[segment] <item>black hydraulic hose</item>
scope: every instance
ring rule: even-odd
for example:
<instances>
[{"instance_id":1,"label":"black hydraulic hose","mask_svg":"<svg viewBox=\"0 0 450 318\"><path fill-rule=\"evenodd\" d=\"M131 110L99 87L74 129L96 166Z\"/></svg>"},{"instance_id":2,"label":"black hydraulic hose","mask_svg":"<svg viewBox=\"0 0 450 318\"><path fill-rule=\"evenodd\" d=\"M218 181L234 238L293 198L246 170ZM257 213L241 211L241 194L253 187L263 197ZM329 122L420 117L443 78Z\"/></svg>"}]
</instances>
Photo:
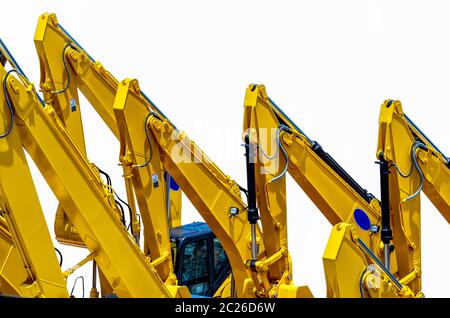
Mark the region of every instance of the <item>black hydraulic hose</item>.
<instances>
[{"instance_id":1,"label":"black hydraulic hose","mask_svg":"<svg viewBox=\"0 0 450 318\"><path fill-rule=\"evenodd\" d=\"M125 213L123 207L119 201L117 200L115 200L116 205L118 206L121 213L122 219L122 223L126 228Z\"/></svg>"},{"instance_id":2,"label":"black hydraulic hose","mask_svg":"<svg viewBox=\"0 0 450 318\"><path fill-rule=\"evenodd\" d=\"M62 266L63 262L63 256L59 249L55 248L54 248L57 253L58 254L60 258L59 261L59 265Z\"/></svg>"},{"instance_id":3,"label":"black hydraulic hose","mask_svg":"<svg viewBox=\"0 0 450 318\"><path fill-rule=\"evenodd\" d=\"M108 174L99 168L97 167L98 170L100 174L104 175L106 179L107 185L110 187L109 190L111 193L113 192L111 186L112 188L112 182L110 177L109 174Z\"/></svg>"},{"instance_id":4,"label":"black hydraulic hose","mask_svg":"<svg viewBox=\"0 0 450 318\"><path fill-rule=\"evenodd\" d=\"M67 75L67 81L65 85L62 89L53 91L51 93L55 94L59 94L63 93L67 91L69 87L71 82L71 78L69 68L67 64L67 60L65 54L67 49L70 48L76 49L76 48L73 44L69 42L64 47L62 51L62 58L65 71Z\"/></svg>"},{"instance_id":5,"label":"black hydraulic hose","mask_svg":"<svg viewBox=\"0 0 450 318\"><path fill-rule=\"evenodd\" d=\"M10 123L8 128L5 132L0 135L0 139L8 136L11 132L13 128L14 124L14 120L15 120L13 108L8 91L7 90L7 80L11 73L15 72L19 74L15 69L11 69L13 70L8 71L4 77L3 80L3 91L5 99L6 100L10 115Z\"/></svg>"},{"instance_id":6,"label":"black hydraulic hose","mask_svg":"<svg viewBox=\"0 0 450 318\"><path fill-rule=\"evenodd\" d=\"M0 52L0 64L3 66L5 66L6 62L7 61L5 56L3 55L1 51Z\"/></svg>"},{"instance_id":7,"label":"black hydraulic hose","mask_svg":"<svg viewBox=\"0 0 450 318\"><path fill-rule=\"evenodd\" d=\"M238 184L240 191L244 193L247 199L247 204L248 202L249 197L248 190L239 185Z\"/></svg>"},{"instance_id":8,"label":"black hydraulic hose","mask_svg":"<svg viewBox=\"0 0 450 318\"><path fill-rule=\"evenodd\" d=\"M123 200L113 191L112 186L112 182L110 177L109 174L102 170L98 167L95 167L98 169L99 173L105 176L108 187L109 185L109 190L112 194L114 192L115 197L116 195L117 200L115 200L116 203L119 207L121 211L122 215L123 224L126 226L125 213L121 203L125 205L127 207L129 214L130 220L130 224L131 226L132 218L132 212L131 208L128 203Z\"/></svg>"},{"instance_id":9,"label":"black hydraulic hose","mask_svg":"<svg viewBox=\"0 0 450 318\"><path fill-rule=\"evenodd\" d=\"M140 164L136 164L137 169L138 168L142 168L147 166L151 161L153 156L153 152L150 135L148 124L148 121L150 117L155 115L155 113L151 112L149 112L146 117L144 123L144 128L147 141L149 145L149 156L147 160L144 163Z\"/></svg>"},{"instance_id":10,"label":"black hydraulic hose","mask_svg":"<svg viewBox=\"0 0 450 318\"><path fill-rule=\"evenodd\" d=\"M130 227L131 229L131 225L133 216L131 208L128 203L123 200L116 194L117 199L127 207L129 213L130 221Z\"/></svg>"}]
</instances>

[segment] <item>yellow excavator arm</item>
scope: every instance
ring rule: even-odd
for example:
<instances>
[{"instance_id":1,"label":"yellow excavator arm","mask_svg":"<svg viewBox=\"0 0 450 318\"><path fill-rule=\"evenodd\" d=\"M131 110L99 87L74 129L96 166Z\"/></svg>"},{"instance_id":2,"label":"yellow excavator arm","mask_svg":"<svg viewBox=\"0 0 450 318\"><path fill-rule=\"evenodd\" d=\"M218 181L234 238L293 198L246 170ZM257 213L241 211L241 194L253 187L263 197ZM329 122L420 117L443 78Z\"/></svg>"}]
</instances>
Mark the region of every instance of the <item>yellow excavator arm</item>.
<instances>
[{"instance_id":1,"label":"yellow excavator arm","mask_svg":"<svg viewBox=\"0 0 450 318\"><path fill-rule=\"evenodd\" d=\"M56 15L45 13L39 19L35 34L35 43L41 67L41 88L44 93L44 100L53 106L64 122L77 122L73 131L79 131L81 126L80 105L78 90L80 90L116 137L120 138L112 107L117 90L118 82L103 66L100 62L94 60L62 26L58 23ZM176 189L170 188L170 176L166 174L164 179L160 181L161 187L166 193L162 201L153 200L152 205L156 208L167 211L170 228L181 225L181 192ZM132 229L136 236L139 232L139 223L136 216L133 196L132 187L129 183L127 189L127 197L133 213ZM77 133L75 135L79 136L80 144L85 144L81 134ZM146 245L152 238L144 240ZM72 134L71 126L67 125L68 129ZM129 178L126 182L130 182Z\"/></svg>"},{"instance_id":2,"label":"yellow excavator arm","mask_svg":"<svg viewBox=\"0 0 450 318\"><path fill-rule=\"evenodd\" d=\"M17 138L15 145L23 145L39 169L78 232L81 239L90 252L89 256L78 265L66 271L64 275L69 275L79 266L90 260L95 260L110 285L119 297L190 297L187 287L176 286L176 280L163 281L156 270L158 262L152 263L150 259L142 253L134 239L130 236L121 220L119 211L109 187L103 183L95 166L88 161L69 133L52 106L44 103L35 92L33 85L29 83L20 70L15 69L19 76L9 75L1 66L2 84L6 93L1 101L1 105L10 104L10 109L3 107L1 115L5 124L7 117L13 122L12 129L5 136L6 143L11 143L13 137ZM56 256L52 250L54 261L56 263ZM28 236L27 241L32 241ZM5 193L10 197L11 193ZM36 253L40 250L35 248Z\"/></svg>"},{"instance_id":3,"label":"yellow excavator arm","mask_svg":"<svg viewBox=\"0 0 450 318\"><path fill-rule=\"evenodd\" d=\"M391 211L393 227L393 236L398 238L401 243L394 246L396 250L404 255L398 265L400 274L410 277L410 285L413 290L421 290L421 261L420 192L423 191L447 221L450 222L450 198L448 190L450 179L449 160L437 146L415 125L413 121L404 114L401 102L397 100L386 100L381 106L380 112L377 153L377 157L386 161L389 168L389 177L387 187L389 194L389 204Z\"/></svg>"},{"instance_id":4,"label":"yellow excavator arm","mask_svg":"<svg viewBox=\"0 0 450 318\"><path fill-rule=\"evenodd\" d=\"M0 57L3 61L0 65L0 77L2 81L0 96L2 114L0 124L0 147L1 151L0 162L0 258L2 263L0 267L0 280L1 290L6 294L30 297L68 297L66 281L58 263L53 245L25 156L18 131L14 127L14 112L7 88L6 81L15 74L26 81L26 77L14 69L8 71L4 68L7 61L14 66L15 62L3 42L0 39Z\"/></svg>"},{"instance_id":5,"label":"yellow excavator arm","mask_svg":"<svg viewBox=\"0 0 450 318\"><path fill-rule=\"evenodd\" d=\"M89 55L58 22L55 14L45 14L39 17L34 39L39 58L41 69L41 88L44 94L44 100L52 106L75 140L77 144L84 145L80 113L81 109L77 90L80 90L104 121L116 138L120 140L120 135L114 114L113 105L119 82L98 61L94 61ZM144 229L144 254L151 254L152 259L158 259L161 263L157 270L163 280L174 279L168 228L181 225L181 192L177 189L171 189L171 177L162 168L159 161L155 161L151 164L152 168L136 170L130 166L127 157L128 150L125 146L121 151L120 161L123 167L128 203L132 215L130 220L132 232L138 242L141 229L135 202L136 197ZM58 222L56 229L62 241L68 240L61 229L71 228L64 222ZM144 188L152 177L158 177L158 187L152 188Z\"/></svg>"}]
</instances>

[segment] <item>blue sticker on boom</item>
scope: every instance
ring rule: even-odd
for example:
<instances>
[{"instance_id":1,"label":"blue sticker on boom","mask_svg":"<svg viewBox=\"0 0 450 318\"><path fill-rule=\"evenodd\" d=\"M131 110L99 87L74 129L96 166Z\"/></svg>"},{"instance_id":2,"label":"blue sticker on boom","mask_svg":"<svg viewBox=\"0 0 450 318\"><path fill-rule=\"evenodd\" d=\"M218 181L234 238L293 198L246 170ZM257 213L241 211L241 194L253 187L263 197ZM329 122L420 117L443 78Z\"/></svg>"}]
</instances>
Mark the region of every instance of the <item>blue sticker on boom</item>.
<instances>
[{"instance_id":1,"label":"blue sticker on boom","mask_svg":"<svg viewBox=\"0 0 450 318\"><path fill-rule=\"evenodd\" d=\"M178 184L176 182L173 177L170 176L169 183L170 190L174 191L178 191L180 188ZM166 170L164 173L164 179L167 183L167 178L168 174Z\"/></svg>"},{"instance_id":2,"label":"blue sticker on boom","mask_svg":"<svg viewBox=\"0 0 450 318\"><path fill-rule=\"evenodd\" d=\"M369 216L363 210L359 209L355 209L354 212L354 219L357 225L362 229L366 231L368 231L370 228L371 224Z\"/></svg>"},{"instance_id":3,"label":"blue sticker on boom","mask_svg":"<svg viewBox=\"0 0 450 318\"><path fill-rule=\"evenodd\" d=\"M176 182L172 177L170 177L170 181L169 183L170 189L174 191L178 191L180 188L178 184Z\"/></svg>"}]
</instances>

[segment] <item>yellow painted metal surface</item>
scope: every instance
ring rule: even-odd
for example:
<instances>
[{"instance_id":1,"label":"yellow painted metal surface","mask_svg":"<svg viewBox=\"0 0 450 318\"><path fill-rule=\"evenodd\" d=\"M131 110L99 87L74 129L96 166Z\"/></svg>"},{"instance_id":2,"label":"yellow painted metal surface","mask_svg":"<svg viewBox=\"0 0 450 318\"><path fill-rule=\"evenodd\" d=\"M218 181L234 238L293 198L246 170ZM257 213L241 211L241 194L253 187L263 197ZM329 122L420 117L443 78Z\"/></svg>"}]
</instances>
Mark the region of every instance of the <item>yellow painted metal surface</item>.
<instances>
[{"instance_id":1,"label":"yellow painted metal surface","mask_svg":"<svg viewBox=\"0 0 450 318\"><path fill-rule=\"evenodd\" d=\"M399 264L400 276L414 293L423 295L421 290L422 286L421 277L421 259L420 196L419 189L423 191L436 207L447 221L450 222L450 203L449 188L450 172L447 166L447 159L405 115L400 100L386 100L381 106L380 110L377 155L378 157L382 151L386 159L391 165L389 180L390 184L390 194L392 222L398 226L393 235L397 240L396 247L404 256L405 261ZM420 187L422 181L419 173L423 173L423 188ZM416 143L421 143L420 147L415 147ZM413 163L415 158L417 166Z\"/></svg>"},{"instance_id":2,"label":"yellow painted metal surface","mask_svg":"<svg viewBox=\"0 0 450 318\"><path fill-rule=\"evenodd\" d=\"M175 178L183 191L194 205L223 245L231 264L238 289L238 295L243 296L243 283L251 276L245 265L245 261L250 258L250 250L248 244L250 229L244 213L230 218L230 208L234 207L243 211L245 206L240 197L239 189L236 183L222 173L208 158L204 157L200 150L194 151L194 147L182 132L177 132L167 120L162 121L154 116L148 117L148 113L156 111L140 94L137 81L127 79L120 83L114 105L117 121L124 134L123 142L133 142L133 145L140 145L140 148L127 148L135 152L130 153L130 159L135 164L140 164L150 155L150 146L155 160L160 160L164 166ZM171 155L175 145L180 147L177 160ZM150 138L150 144L146 134L146 128ZM155 175L158 179L162 176ZM129 137L133 134L133 140ZM147 179L147 183L153 181ZM150 183L150 189L154 186ZM193 153L197 157L192 157ZM150 169L149 165L145 168Z\"/></svg>"},{"instance_id":3,"label":"yellow painted metal surface","mask_svg":"<svg viewBox=\"0 0 450 318\"><path fill-rule=\"evenodd\" d=\"M407 173L412 168L411 155L411 150L414 139L405 122L402 118L402 111L400 102L396 101L389 107L387 107L387 102L383 103L380 110L377 156L383 151L384 157L391 167L389 177L389 193L391 214L391 218L393 233L393 242L398 258L398 270L400 278L412 273L416 267L421 268L420 212L420 195L406 202L401 203L403 199L414 193L419 187L420 182L417 173L413 173L410 177L406 178L402 177L392 165L394 163L403 173ZM411 289L416 292L421 292L421 276L408 284Z\"/></svg>"},{"instance_id":4,"label":"yellow painted metal surface","mask_svg":"<svg viewBox=\"0 0 450 318\"><path fill-rule=\"evenodd\" d=\"M356 229L353 225L346 223L341 223L333 226L323 257L323 262L327 287L327 297L332 298L357 298L361 297L359 282L360 282L361 274L368 265L366 258L355 242L350 231Z\"/></svg>"},{"instance_id":5,"label":"yellow painted metal surface","mask_svg":"<svg viewBox=\"0 0 450 318\"><path fill-rule=\"evenodd\" d=\"M33 159L60 202L55 221L56 236L63 243L87 247L91 253L86 262L92 259L99 265L100 276L119 297L191 297L186 287L179 286L173 271L169 227L181 225L181 191L169 190L164 173L170 173L222 243L232 267L238 297L313 297L307 286L294 286L287 234L286 182L283 168L289 173L333 226L323 258L328 297L422 297L420 226L420 195L414 195L420 187L421 177L417 170L424 174L423 190L446 219L450 222L449 170L448 159L404 116L400 101L386 101L381 105L377 152L390 162L390 196L394 251L392 255L391 273L384 272L372 263L384 256L379 233L360 229L352 213L359 208L368 215L371 225L380 225L381 217L379 200L364 198L313 150L320 145L308 139L268 97L264 85L251 85L247 88L244 105L244 131L258 147L258 159L255 167L258 200L262 229L257 231L259 254L255 263L250 266L250 228L238 184L223 173L187 135L175 127L140 90L137 80L127 79L119 83L98 61L94 61L60 26L54 13L39 17L35 38L41 69L41 82L45 103L40 104L32 84L13 76L5 77L5 69L0 66L0 77L4 80L13 105L16 124L9 135L0 139L2 154L0 161L0 291L26 297L68 297L64 275L60 270L23 151L23 146ZM123 167L128 200L133 211L132 233L138 238L140 229L136 214L139 208L144 227L144 252L119 220L119 212L109 188L103 184L96 166L87 160L80 109L78 90L83 93L121 144L119 160ZM8 118L4 95L0 91L1 113L0 130L7 130ZM215 295L222 297L230 295L230 276ZM29 199L20 201L21 192L26 192ZM424 147L413 148L417 141Z\"/></svg>"},{"instance_id":6,"label":"yellow painted metal surface","mask_svg":"<svg viewBox=\"0 0 450 318\"><path fill-rule=\"evenodd\" d=\"M120 297L169 297L181 294L186 295L185 291L186 287L180 287L168 289L157 275L156 271L120 222L117 207L108 188L103 184L94 167L87 160L70 135L54 110L50 105L42 104L38 101L36 94L32 85L25 85L15 78L10 76L7 80L7 89L12 102L17 123L16 127L23 145L34 161L77 230L81 238L116 294Z\"/></svg>"},{"instance_id":7,"label":"yellow painted metal surface","mask_svg":"<svg viewBox=\"0 0 450 318\"><path fill-rule=\"evenodd\" d=\"M379 259L384 257L379 233L364 230L357 226L354 217L354 211L360 209L366 213L372 225L381 225L380 202L372 196L363 197L323 159L314 151L314 147L321 147L304 135L276 105L271 102L263 85L250 85L246 91L244 107L244 133L249 133L260 148L256 169L259 205L264 230L274 228L277 220L281 225L281 230L287 232L286 214L285 177L270 181L281 174L286 165L285 150L288 161L287 171L333 226L345 227L351 226L356 236L360 238ZM323 257L328 297L360 297L358 286L359 275L370 263L367 257L353 240L345 240L342 231L338 234L334 228ZM397 273L397 261L399 257L404 263L409 256L395 250L391 259L391 272L401 279L401 273ZM281 238L286 238L286 233L280 236L280 243L267 240L271 251L275 251L283 245L288 246ZM379 297L384 285L380 285L375 294L367 295Z\"/></svg>"},{"instance_id":8,"label":"yellow painted metal surface","mask_svg":"<svg viewBox=\"0 0 450 318\"><path fill-rule=\"evenodd\" d=\"M14 256L9 253L18 251L23 263L16 264L18 274L7 278L23 296L36 297L68 297L65 278L61 271L46 222L34 185L22 146L18 131L14 125L9 134L0 139L0 195L0 212L14 241L14 246L10 243L2 246L2 251L8 251L4 259L4 267ZM11 118L3 88L0 92L0 119L0 130L2 134L9 128ZM5 69L0 64L0 75L2 87L5 81L13 77L11 73L7 75ZM16 280L22 271L20 266L25 267L28 277L18 285ZM7 240L7 230L5 226L2 237ZM11 90L17 89L10 86ZM16 257L16 262L20 261Z\"/></svg>"},{"instance_id":9,"label":"yellow painted metal surface","mask_svg":"<svg viewBox=\"0 0 450 318\"><path fill-rule=\"evenodd\" d=\"M33 282L33 277L27 269L31 266L24 263L23 253L20 252L7 226L5 218L2 216L3 212L1 212L0 215L0 294L7 295L25 297L34 297L39 294L41 295L38 284L34 284L35 289L23 288L31 282Z\"/></svg>"},{"instance_id":10,"label":"yellow painted metal surface","mask_svg":"<svg viewBox=\"0 0 450 318\"><path fill-rule=\"evenodd\" d=\"M161 277L169 278L170 274L175 281L176 279L173 274L173 269L169 231L167 216L165 212L166 193L163 182L164 174L161 164L158 146L149 148L149 144L155 144L152 136L150 136L150 143L147 142L145 122L145 117L148 111L145 107L124 107L120 109L114 106L114 110L119 131L119 139L121 143L120 160L126 172L125 177L129 179L133 185L133 189L136 196L141 213L146 237L149 237L148 244L152 259L157 259L163 255L167 255L164 260L165 265L158 268ZM114 105L125 105L127 96L122 89L122 82L119 87ZM127 82L127 88L130 83L135 91L139 94L139 89L136 82L131 83Z\"/></svg>"},{"instance_id":11,"label":"yellow painted metal surface","mask_svg":"<svg viewBox=\"0 0 450 318\"><path fill-rule=\"evenodd\" d=\"M41 87L44 92L45 101L52 105L63 121L65 116L81 124L80 111L81 113L78 91L79 89L107 125L116 138L120 138L112 107L115 98L118 82L103 66L100 62L92 60L87 53L80 47L73 40L59 25L55 14L46 13L39 17L34 39L41 67ZM163 201L157 202L155 197L151 197L152 201L145 202L146 206L152 205L154 210L159 209L160 213L165 213L167 204L170 210L169 226L181 226L181 191L170 190L164 179L159 182L162 188L170 191L168 196L161 197L157 199L164 199L168 197L169 202ZM134 193L141 194L141 190L132 188L134 184L126 178L128 202L133 211L132 230L137 237L140 231L139 223L134 202ZM145 253L150 253L149 247L159 243L154 236L147 237L148 234L159 232L163 234L165 230L158 228L144 230L144 237ZM148 208L142 208L142 204L146 198L138 197L139 208L144 209L143 214L147 213ZM77 144L84 144L83 136L73 135ZM170 268L165 268L163 277L167 278ZM129 172L125 165L124 170L125 176L129 176ZM57 94L53 92L66 88L64 92ZM74 104L77 111L70 111ZM158 247L154 253L159 254L158 250L163 247ZM144 218L148 219L152 216L146 215ZM67 65L67 71L64 65L65 61ZM67 85L70 76L70 86ZM167 237L161 241L168 241ZM67 128L72 135L70 127ZM64 223L60 226L67 227ZM158 217L155 213L152 217Z\"/></svg>"},{"instance_id":12,"label":"yellow painted metal surface","mask_svg":"<svg viewBox=\"0 0 450 318\"><path fill-rule=\"evenodd\" d=\"M255 175L257 191L257 199L264 236L264 242L268 256L273 255L283 249L288 249L287 234L286 180L284 175L276 181L272 181L275 177L280 176L282 171L286 165L285 157L276 155L279 151L278 143L271 141L276 140L278 124L277 120L270 107L266 104L261 104L262 100L258 98L263 88L262 86L254 87L252 86L247 89L244 104L244 135L248 134L251 142L257 144L257 156L255 166ZM271 276L280 279L286 270L292 275L292 270L289 266L288 259L288 253L282 259L269 266ZM274 156L277 160L272 160ZM264 151L267 155L263 155Z\"/></svg>"},{"instance_id":13,"label":"yellow painted metal surface","mask_svg":"<svg viewBox=\"0 0 450 318\"><path fill-rule=\"evenodd\" d=\"M251 259L250 242L250 227L245 213L246 207L241 199L239 186L219 169L194 142L189 139L184 132L178 130L160 114L157 108L141 95L137 81L126 79L120 83L114 105L114 110L121 135L122 149L125 143L131 143L132 147L128 146L130 163L138 169L153 169L154 180L146 180L149 188L155 189L155 183L159 180L160 176L157 172L157 166L152 166L152 160L160 160L165 168L177 181L183 191L194 205L223 245L231 265L238 297L277 297L271 291L277 283L263 267L258 267L254 273L247 267L246 262ZM270 266L271 259L266 257L261 243L259 261ZM287 277L285 281L280 284L292 285L291 277ZM232 211L239 211L234 216ZM144 159L148 160L146 166ZM261 238L259 230L257 235Z\"/></svg>"},{"instance_id":14,"label":"yellow painted metal surface","mask_svg":"<svg viewBox=\"0 0 450 318\"><path fill-rule=\"evenodd\" d=\"M41 88L45 91L50 103L62 113L66 113L71 101L79 106L77 88L85 95L111 130L121 141L121 153L120 160L124 167L124 173L127 186L127 195L130 200L136 194L144 225L144 236L150 237L144 242L153 260L164 254L169 246L166 230L162 227L166 218L160 214L164 210L162 204L167 198L167 194L162 191L165 187L161 167L157 167L157 161L153 159L151 164L143 169L136 169L132 166L145 161L145 145L139 137L145 137L143 128L135 125L125 125L125 129L119 129L115 119L112 115L111 103L117 89L118 81L98 62L94 62L83 49L78 46L60 27L54 14L44 14L39 20L35 36L36 47L40 58L42 74L41 79ZM181 192L170 191L170 213L169 226L175 226L181 224ZM169 259L164 262L168 266L158 266L157 268L162 277L169 279L171 271ZM52 98L52 92L63 87L67 80L68 73L72 80L66 91L56 98ZM158 189L153 189L145 187L152 179L157 177ZM69 72L64 69L63 57L55 62L58 55L64 56L65 60L69 66ZM127 115L129 122L135 122L131 119L137 116L131 112ZM138 158L134 161L130 160L130 153ZM245 236L245 248L248 249L248 238ZM121 123L126 123L126 112ZM247 271L244 265L239 265ZM126 129L128 136L123 133Z\"/></svg>"}]
</instances>

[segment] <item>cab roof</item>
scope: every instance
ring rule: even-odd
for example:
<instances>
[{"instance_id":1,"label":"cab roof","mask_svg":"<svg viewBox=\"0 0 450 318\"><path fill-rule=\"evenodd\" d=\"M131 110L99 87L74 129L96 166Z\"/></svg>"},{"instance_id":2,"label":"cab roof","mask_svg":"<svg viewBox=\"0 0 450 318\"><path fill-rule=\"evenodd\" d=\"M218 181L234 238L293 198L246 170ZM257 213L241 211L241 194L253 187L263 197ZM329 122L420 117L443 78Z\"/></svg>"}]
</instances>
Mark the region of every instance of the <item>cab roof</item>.
<instances>
[{"instance_id":1,"label":"cab roof","mask_svg":"<svg viewBox=\"0 0 450 318\"><path fill-rule=\"evenodd\" d=\"M170 237L172 241L174 240L187 239L191 237L196 237L205 235L212 234L212 232L207 223L203 222L194 222L189 224L188 224L177 227L170 229Z\"/></svg>"}]
</instances>

